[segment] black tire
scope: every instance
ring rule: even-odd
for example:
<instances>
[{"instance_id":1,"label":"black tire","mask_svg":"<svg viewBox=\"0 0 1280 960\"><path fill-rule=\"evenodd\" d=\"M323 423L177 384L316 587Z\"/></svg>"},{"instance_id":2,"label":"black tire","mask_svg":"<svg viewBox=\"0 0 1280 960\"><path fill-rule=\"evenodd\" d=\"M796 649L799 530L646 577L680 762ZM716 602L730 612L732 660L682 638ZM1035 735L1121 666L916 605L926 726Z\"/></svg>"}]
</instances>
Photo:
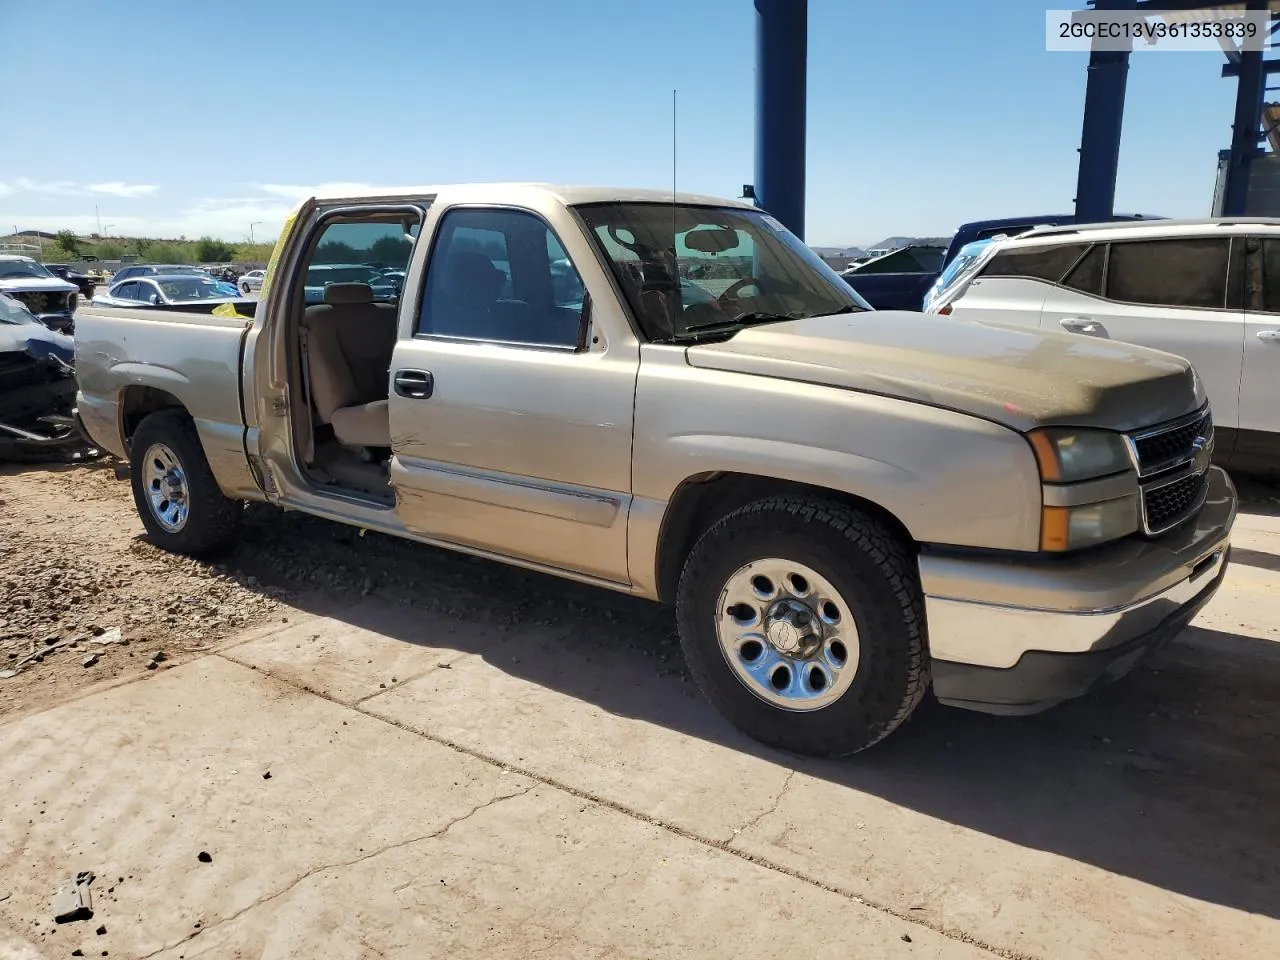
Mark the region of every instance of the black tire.
<instances>
[{"instance_id":1,"label":"black tire","mask_svg":"<svg viewBox=\"0 0 1280 960\"><path fill-rule=\"evenodd\" d=\"M921 701L930 681L922 596L916 566L907 545L884 523L859 511L816 498L783 497L753 502L728 514L700 537L687 559L679 583L676 612L681 643L691 673L703 693L725 717L755 740L796 753L819 756L845 756L871 747L903 723ZM730 666L717 638L716 622L718 598L730 576L752 561L775 557L805 564L832 584L850 606L858 633L859 658L851 685L834 703L808 712L791 712L756 695Z\"/></svg>"},{"instance_id":2,"label":"black tire","mask_svg":"<svg viewBox=\"0 0 1280 960\"><path fill-rule=\"evenodd\" d=\"M226 497L217 485L190 416L183 410L163 410L148 415L138 427L131 441L130 454L131 485L136 508L152 543L168 551L193 556L209 556L225 551L236 541L244 503ZM177 530L167 529L156 516L151 505L149 487L152 471L146 460L148 452L155 444L163 444L175 455L185 475L188 511L185 523Z\"/></svg>"}]
</instances>

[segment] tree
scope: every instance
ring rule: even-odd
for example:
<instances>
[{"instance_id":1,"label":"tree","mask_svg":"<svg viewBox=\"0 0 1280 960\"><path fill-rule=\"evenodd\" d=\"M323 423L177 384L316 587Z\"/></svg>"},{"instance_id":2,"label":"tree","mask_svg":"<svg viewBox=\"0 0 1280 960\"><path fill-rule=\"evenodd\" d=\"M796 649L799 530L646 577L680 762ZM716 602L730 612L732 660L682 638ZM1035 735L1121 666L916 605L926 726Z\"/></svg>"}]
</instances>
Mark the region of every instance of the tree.
<instances>
[{"instance_id":1,"label":"tree","mask_svg":"<svg viewBox=\"0 0 1280 960\"><path fill-rule=\"evenodd\" d=\"M192 263L194 259L191 245L163 241L149 244L145 254L148 259L156 263L185 264Z\"/></svg>"},{"instance_id":2,"label":"tree","mask_svg":"<svg viewBox=\"0 0 1280 960\"><path fill-rule=\"evenodd\" d=\"M267 263L274 249L275 240L269 242L249 244L244 242L236 247L232 259L238 262L249 263Z\"/></svg>"},{"instance_id":3,"label":"tree","mask_svg":"<svg viewBox=\"0 0 1280 960\"><path fill-rule=\"evenodd\" d=\"M354 248L347 244L339 241L327 241L318 245L312 262L319 264L350 263L360 263L363 259Z\"/></svg>"},{"instance_id":4,"label":"tree","mask_svg":"<svg viewBox=\"0 0 1280 960\"><path fill-rule=\"evenodd\" d=\"M368 258L371 263L381 263L391 267L403 267L408 261L412 246L409 241L399 237L388 236L379 239L372 244L369 250Z\"/></svg>"},{"instance_id":5,"label":"tree","mask_svg":"<svg viewBox=\"0 0 1280 960\"><path fill-rule=\"evenodd\" d=\"M70 255L70 259L79 259L80 255L80 241L73 231L65 229L60 231L56 234L55 243Z\"/></svg>"},{"instance_id":6,"label":"tree","mask_svg":"<svg viewBox=\"0 0 1280 960\"><path fill-rule=\"evenodd\" d=\"M235 252L232 245L212 238L206 235L201 237L195 244L195 254L197 261L201 263L224 262L232 260Z\"/></svg>"}]
</instances>

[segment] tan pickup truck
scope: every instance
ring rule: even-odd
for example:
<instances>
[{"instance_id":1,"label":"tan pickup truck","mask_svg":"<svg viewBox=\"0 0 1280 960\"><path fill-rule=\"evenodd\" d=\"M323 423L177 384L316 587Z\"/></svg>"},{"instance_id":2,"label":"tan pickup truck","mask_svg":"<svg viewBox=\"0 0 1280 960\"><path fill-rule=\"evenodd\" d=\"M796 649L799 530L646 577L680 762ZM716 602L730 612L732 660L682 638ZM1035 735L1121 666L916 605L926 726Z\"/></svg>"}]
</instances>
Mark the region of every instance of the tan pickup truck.
<instances>
[{"instance_id":1,"label":"tan pickup truck","mask_svg":"<svg viewBox=\"0 0 1280 960\"><path fill-rule=\"evenodd\" d=\"M77 317L78 408L95 442L130 461L134 496L149 537L171 551L206 555L233 542L244 500L264 502L673 604L690 672L717 708L754 738L798 752L838 756L866 748L903 723L930 687L943 703L1008 714L1043 709L1127 671L1149 650L1178 633L1221 584L1237 503L1227 475L1211 465L1212 421L1200 381L1184 359L1123 344L911 313L871 311L818 257L766 213L737 201L626 190L487 183L307 200L288 218L253 318L89 307Z\"/></svg>"}]
</instances>

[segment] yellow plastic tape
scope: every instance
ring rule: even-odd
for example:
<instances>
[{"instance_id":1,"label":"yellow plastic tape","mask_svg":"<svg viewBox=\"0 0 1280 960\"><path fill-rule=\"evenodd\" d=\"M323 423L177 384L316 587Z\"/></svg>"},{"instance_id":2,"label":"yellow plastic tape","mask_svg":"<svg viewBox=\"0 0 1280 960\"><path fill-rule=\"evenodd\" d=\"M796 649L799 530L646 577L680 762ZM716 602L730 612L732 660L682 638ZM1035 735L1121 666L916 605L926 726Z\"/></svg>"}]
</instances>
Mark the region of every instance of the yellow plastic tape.
<instances>
[{"instance_id":1,"label":"yellow plastic tape","mask_svg":"<svg viewBox=\"0 0 1280 960\"><path fill-rule=\"evenodd\" d=\"M294 210L285 220L268 262L259 294L260 301L267 298L283 249L295 223L300 207Z\"/></svg>"},{"instance_id":2,"label":"yellow plastic tape","mask_svg":"<svg viewBox=\"0 0 1280 960\"><path fill-rule=\"evenodd\" d=\"M242 320L246 318L237 311L234 304L230 303L224 303L219 305L212 311L212 315L220 317L230 318Z\"/></svg>"}]
</instances>

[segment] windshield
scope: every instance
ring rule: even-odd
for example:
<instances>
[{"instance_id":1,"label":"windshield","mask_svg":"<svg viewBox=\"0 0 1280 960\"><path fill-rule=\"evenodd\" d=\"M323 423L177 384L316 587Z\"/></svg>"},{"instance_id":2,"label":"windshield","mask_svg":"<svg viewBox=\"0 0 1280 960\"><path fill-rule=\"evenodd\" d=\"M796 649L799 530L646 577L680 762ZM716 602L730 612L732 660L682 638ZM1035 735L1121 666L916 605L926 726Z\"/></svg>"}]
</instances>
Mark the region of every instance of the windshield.
<instances>
[{"instance_id":1,"label":"windshield","mask_svg":"<svg viewBox=\"0 0 1280 960\"><path fill-rule=\"evenodd\" d=\"M675 341L697 337L699 329L732 333L748 324L872 309L820 257L766 213L759 210L650 203L583 204L576 209L604 253L645 335L652 341Z\"/></svg>"},{"instance_id":2,"label":"windshield","mask_svg":"<svg viewBox=\"0 0 1280 960\"><path fill-rule=\"evenodd\" d=\"M0 279L24 278L28 277L41 278L50 278L54 275L42 265L34 261L28 260L0 260Z\"/></svg>"},{"instance_id":3,"label":"windshield","mask_svg":"<svg viewBox=\"0 0 1280 960\"><path fill-rule=\"evenodd\" d=\"M180 278L166 279L157 281L166 298L173 301L196 300L223 298L229 295L221 285L211 279L193 276Z\"/></svg>"},{"instance_id":4,"label":"windshield","mask_svg":"<svg viewBox=\"0 0 1280 960\"><path fill-rule=\"evenodd\" d=\"M994 242L992 238L988 238L969 243L962 247L955 257L938 278L929 294L928 299L930 303L939 298L965 273L967 269L979 259L990 245Z\"/></svg>"}]
</instances>

